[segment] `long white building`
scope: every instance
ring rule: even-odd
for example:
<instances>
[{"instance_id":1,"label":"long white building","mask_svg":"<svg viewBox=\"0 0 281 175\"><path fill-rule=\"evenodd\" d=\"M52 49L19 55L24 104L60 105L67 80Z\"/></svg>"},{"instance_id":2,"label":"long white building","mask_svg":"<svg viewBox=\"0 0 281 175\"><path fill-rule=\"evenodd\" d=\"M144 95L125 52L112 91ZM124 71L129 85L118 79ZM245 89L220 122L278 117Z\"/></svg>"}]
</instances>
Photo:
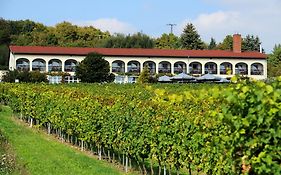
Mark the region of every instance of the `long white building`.
<instances>
[{"instance_id":1,"label":"long white building","mask_svg":"<svg viewBox=\"0 0 281 175\"><path fill-rule=\"evenodd\" d=\"M124 75L124 73L140 73L144 66L147 65L152 73L168 73L177 74L182 72L193 75L212 74L223 78L230 77L236 74L243 75L257 79L263 79L267 78L267 62L265 54L257 52L241 52L241 36L235 33L233 44L233 51L215 50L176 50L154 49L141 49L109 48L86 48L64 47L21 46L10 46L10 55L9 70L28 70L30 71L39 70L43 72L67 72L74 76L76 65L84 59L89 52L96 52L102 54L109 63L111 70L111 72L117 75Z\"/></svg>"}]
</instances>

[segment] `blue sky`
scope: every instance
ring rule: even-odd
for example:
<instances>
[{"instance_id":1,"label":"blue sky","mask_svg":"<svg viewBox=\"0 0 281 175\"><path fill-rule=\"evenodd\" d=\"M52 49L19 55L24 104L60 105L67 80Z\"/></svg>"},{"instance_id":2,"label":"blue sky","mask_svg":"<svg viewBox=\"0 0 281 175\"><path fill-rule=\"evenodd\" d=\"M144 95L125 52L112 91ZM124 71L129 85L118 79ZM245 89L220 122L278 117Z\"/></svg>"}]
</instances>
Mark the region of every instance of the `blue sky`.
<instances>
[{"instance_id":1,"label":"blue sky","mask_svg":"<svg viewBox=\"0 0 281 175\"><path fill-rule=\"evenodd\" d=\"M209 42L211 37L214 37L218 43L228 34L239 33L243 36L249 34L258 35L262 42L262 46L266 49L266 53L270 53L274 45L281 43L281 0L184 0L174 0L170 1L158 0L66 0L47 0L43 1L37 0L0 0L0 17L13 20L28 19L51 26L63 21L68 21L81 26L92 25L105 31L115 32L128 34L140 31L153 37L157 37L164 33L168 33L170 29L167 23L175 23L174 34L180 35L185 25L190 22L194 24L202 38L205 42Z\"/></svg>"}]
</instances>

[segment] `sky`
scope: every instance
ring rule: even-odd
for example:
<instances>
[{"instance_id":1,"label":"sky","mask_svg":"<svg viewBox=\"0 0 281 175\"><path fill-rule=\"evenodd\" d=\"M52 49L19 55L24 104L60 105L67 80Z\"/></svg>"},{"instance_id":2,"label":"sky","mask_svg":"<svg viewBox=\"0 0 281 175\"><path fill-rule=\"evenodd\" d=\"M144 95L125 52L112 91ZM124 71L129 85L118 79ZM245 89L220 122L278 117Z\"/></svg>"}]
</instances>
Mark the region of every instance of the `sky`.
<instances>
[{"instance_id":1,"label":"sky","mask_svg":"<svg viewBox=\"0 0 281 175\"><path fill-rule=\"evenodd\" d=\"M138 32L142 32L154 38L161 36L161 34L170 32L170 27L166 24L176 24L173 29L174 34L180 36L186 24L191 22L195 26L203 41L209 43L211 38L214 37L217 43L222 41L226 35L238 33L244 37L249 34L259 37L266 52L270 54L275 44L281 44L281 0L168 0L72 0L0 0L0 17L9 20L22 20L29 19L33 21L42 23L49 26L54 26L59 22L67 21L80 26L87 26L91 25L104 31L108 31L111 33L117 33L132 34Z\"/></svg>"}]
</instances>

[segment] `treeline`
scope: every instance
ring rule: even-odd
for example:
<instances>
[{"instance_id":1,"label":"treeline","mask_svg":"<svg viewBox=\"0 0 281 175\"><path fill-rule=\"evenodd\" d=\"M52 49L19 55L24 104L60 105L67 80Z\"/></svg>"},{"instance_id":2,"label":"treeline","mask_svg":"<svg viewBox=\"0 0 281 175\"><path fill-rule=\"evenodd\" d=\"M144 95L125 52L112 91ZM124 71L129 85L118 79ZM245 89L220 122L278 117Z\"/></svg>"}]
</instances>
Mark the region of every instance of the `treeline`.
<instances>
[{"instance_id":1,"label":"treeline","mask_svg":"<svg viewBox=\"0 0 281 175\"><path fill-rule=\"evenodd\" d=\"M63 22L53 26L46 26L40 23L29 20L18 20L20 21L6 20L0 17L0 69L8 69L8 60L9 54L8 49L8 45L39 46L52 46L75 47L96 47L119 48L149 48L172 49L213 49L232 50L232 35L228 35L221 43L217 43L213 37L209 43L204 41L203 42L194 25L190 23L187 24L180 36L177 36L173 34L163 34L158 38L153 38L140 32L133 34L126 35L122 34L112 34L108 32L104 32L92 26L85 26L83 27L71 24L70 22ZM246 51L259 50L260 40L258 36L248 35L243 39L242 49Z\"/></svg>"}]
</instances>

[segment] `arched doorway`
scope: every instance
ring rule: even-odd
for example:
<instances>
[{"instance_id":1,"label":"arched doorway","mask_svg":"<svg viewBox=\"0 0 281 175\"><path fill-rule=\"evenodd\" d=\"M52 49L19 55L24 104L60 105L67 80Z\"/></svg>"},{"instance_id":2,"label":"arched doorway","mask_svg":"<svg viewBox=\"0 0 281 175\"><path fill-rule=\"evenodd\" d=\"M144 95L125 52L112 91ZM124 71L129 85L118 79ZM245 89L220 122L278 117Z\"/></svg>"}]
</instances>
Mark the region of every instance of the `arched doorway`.
<instances>
[{"instance_id":1,"label":"arched doorway","mask_svg":"<svg viewBox=\"0 0 281 175\"><path fill-rule=\"evenodd\" d=\"M241 63L237 63L235 66L235 74L244 75L248 75L248 65L246 63L240 62Z\"/></svg>"},{"instance_id":2,"label":"arched doorway","mask_svg":"<svg viewBox=\"0 0 281 175\"><path fill-rule=\"evenodd\" d=\"M46 61L42 59L39 58L32 61L32 71L46 71Z\"/></svg>"},{"instance_id":3,"label":"arched doorway","mask_svg":"<svg viewBox=\"0 0 281 175\"><path fill-rule=\"evenodd\" d=\"M133 73L140 73L140 63L137 61L129 61L127 65L127 71Z\"/></svg>"},{"instance_id":4,"label":"arched doorway","mask_svg":"<svg viewBox=\"0 0 281 175\"><path fill-rule=\"evenodd\" d=\"M148 66L148 70L149 68L150 73L156 73L156 66L155 62L151 61L146 61L143 63L143 67Z\"/></svg>"},{"instance_id":5,"label":"arched doorway","mask_svg":"<svg viewBox=\"0 0 281 175\"><path fill-rule=\"evenodd\" d=\"M253 63L251 66L251 75L264 75L264 71L263 66L261 63Z\"/></svg>"},{"instance_id":6,"label":"arched doorway","mask_svg":"<svg viewBox=\"0 0 281 175\"><path fill-rule=\"evenodd\" d=\"M159 63L159 65L158 72L161 73L171 73L171 63L167 61L163 61Z\"/></svg>"},{"instance_id":7,"label":"arched doorway","mask_svg":"<svg viewBox=\"0 0 281 175\"><path fill-rule=\"evenodd\" d=\"M73 59L69 59L65 61L64 71L67 72L75 72L77 63L77 61Z\"/></svg>"},{"instance_id":8,"label":"arched doorway","mask_svg":"<svg viewBox=\"0 0 281 175\"><path fill-rule=\"evenodd\" d=\"M217 64L213 62L208 62L206 63L204 69L205 67L205 74L217 74Z\"/></svg>"},{"instance_id":9,"label":"arched doorway","mask_svg":"<svg viewBox=\"0 0 281 175\"><path fill-rule=\"evenodd\" d=\"M30 61L28 59L24 58L19 58L21 59L17 59L16 62L16 69L22 71L29 71L30 69Z\"/></svg>"},{"instance_id":10,"label":"arched doorway","mask_svg":"<svg viewBox=\"0 0 281 175\"><path fill-rule=\"evenodd\" d=\"M119 60L116 60L112 62L112 72L115 73L124 73L125 71L125 63L124 62Z\"/></svg>"},{"instance_id":11,"label":"arched doorway","mask_svg":"<svg viewBox=\"0 0 281 175\"><path fill-rule=\"evenodd\" d=\"M174 65L174 73L177 74L182 73L186 73L186 63L179 61L180 62L176 62Z\"/></svg>"},{"instance_id":12,"label":"arched doorway","mask_svg":"<svg viewBox=\"0 0 281 175\"><path fill-rule=\"evenodd\" d=\"M198 62L193 62L189 64L189 70L190 74L202 74L202 64Z\"/></svg>"},{"instance_id":13,"label":"arched doorway","mask_svg":"<svg viewBox=\"0 0 281 175\"><path fill-rule=\"evenodd\" d=\"M231 63L227 62L224 62L220 64L220 74L225 75L229 75L233 74L233 67Z\"/></svg>"},{"instance_id":14,"label":"arched doorway","mask_svg":"<svg viewBox=\"0 0 281 175\"><path fill-rule=\"evenodd\" d=\"M48 63L48 70L49 72L54 71L58 72L62 71L62 64L61 60L57 59L51 59Z\"/></svg>"}]
</instances>

